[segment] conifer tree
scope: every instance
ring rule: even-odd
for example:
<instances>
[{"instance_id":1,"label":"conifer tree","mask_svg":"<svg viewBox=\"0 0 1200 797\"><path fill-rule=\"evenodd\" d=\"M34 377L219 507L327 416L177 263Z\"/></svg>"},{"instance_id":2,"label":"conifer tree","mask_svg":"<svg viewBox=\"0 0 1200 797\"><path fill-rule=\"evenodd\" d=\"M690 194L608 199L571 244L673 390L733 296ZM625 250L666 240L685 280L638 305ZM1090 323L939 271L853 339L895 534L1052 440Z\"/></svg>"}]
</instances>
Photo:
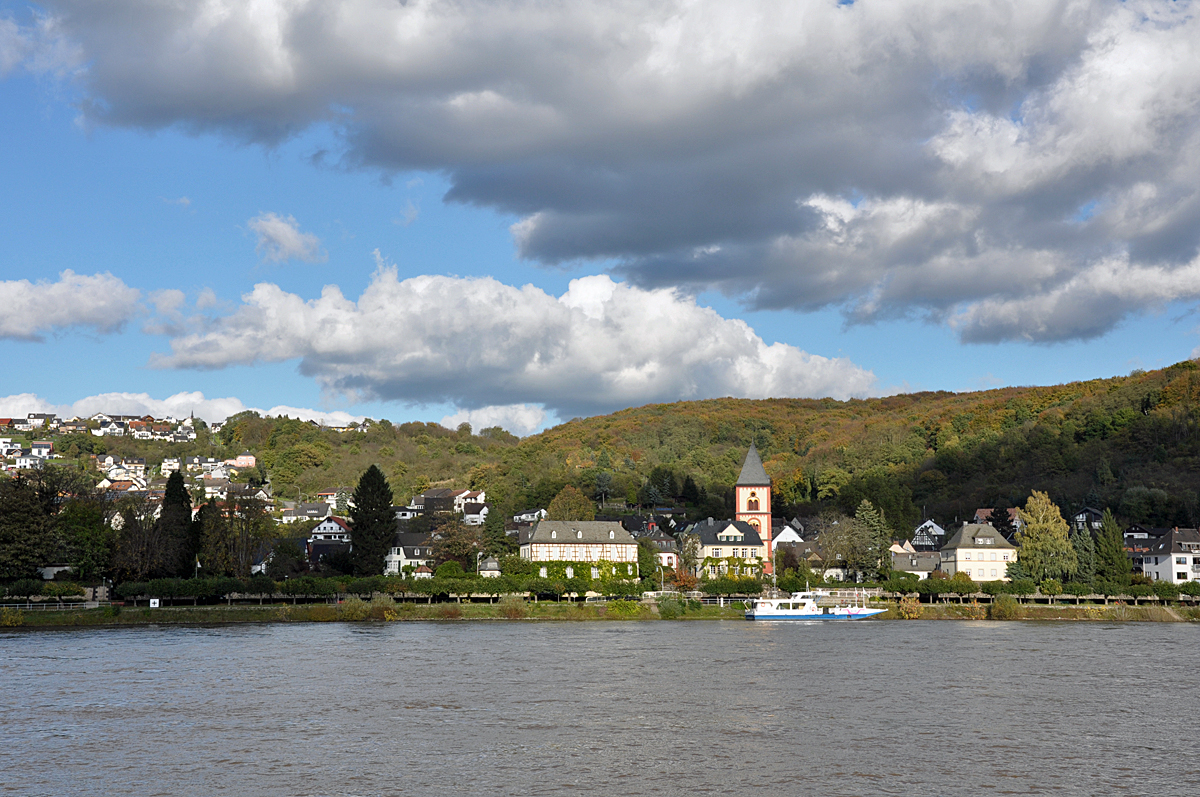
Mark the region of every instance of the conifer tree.
<instances>
[{"instance_id":1,"label":"conifer tree","mask_svg":"<svg viewBox=\"0 0 1200 797\"><path fill-rule=\"evenodd\" d=\"M199 553L201 546L198 524L194 524L192 518L192 503L182 474L178 471L173 471L167 479L161 511L157 520L158 530L157 537L166 548L165 554L174 564L174 568L180 575L187 576L193 573L195 556Z\"/></svg>"},{"instance_id":2,"label":"conifer tree","mask_svg":"<svg viewBox=\"0 0 1200 797\"><path fill-rule=\"evenodd\" d=\"M1131 566L1125 550L1122 532L1111 512L1106 510L1103 516L1100 530L1097 536L1096 547L1096 580L1109 582L1116 585L1127 586L1131 583Z\"/></svg>"},{"instance_id":3,"label":"conifer tree","mask_svg":"<svg viewBox=\"0 0 1200 797\"><path fill-rule=\"evenodd\" d=\"M999 500L992 512L990 518L990 524L1008 540L1012 541L1016 532L1016 528L1008 508L1008 503L1003 500Z\"/></svg>"},{"instance_id":4,"label":"conifer tree","mask_svg":"<svg viewBox=\"0 0 1200 797\"><path fill-rule=\"evenodd\" d=\"M488 554L499 557L516 553L518 548L516 539L508 536L506 532L504 518L493 508L488 514L483 525L484 549Z\"/></svg>"},{"instance_id":5,"label":"conifer tree","mask_svg":"<svg viewBox=\"0 0 1200 797\"><path fill-rule=\"evenodd\" d=\"M1078 568L1074 576L1075 581L1086 584L1093 584L1096 574L1096 549L1091 531L1085 528L1075 530L1071 532L1070 538L1075 551L1078 564Z\"/></svg>"},{"instance_id":6,"label":"conifer tree","mask_svg":"<svg viewBox=\"0 0 1200 797\"><path fill-rule=\"evenodd\" d=\"M361 477L353 495L354 506L350 511L351 536L352 548L351 557L356 575L371 576L384 574L385 558L392 545L396 528L396 519L393 507L393 493L383 472L375 465L371 465Z\"/></svg>"},{"instance_id":7,"label":"conifer tree","mask_svg":"<svg viewBox=\"0 0 1200 797\"><path fill-rule=\"evenodd\" d=\"M1046 493L1034 491L1023 509L1019 510L1024 526L1019 535L1020 544L1019 559L1038 582L1047 579L1065 579L1078 569L1077 557L1068 535L1069 528L1058 507L1050 499Z\"/></svg>"}]
</instances>

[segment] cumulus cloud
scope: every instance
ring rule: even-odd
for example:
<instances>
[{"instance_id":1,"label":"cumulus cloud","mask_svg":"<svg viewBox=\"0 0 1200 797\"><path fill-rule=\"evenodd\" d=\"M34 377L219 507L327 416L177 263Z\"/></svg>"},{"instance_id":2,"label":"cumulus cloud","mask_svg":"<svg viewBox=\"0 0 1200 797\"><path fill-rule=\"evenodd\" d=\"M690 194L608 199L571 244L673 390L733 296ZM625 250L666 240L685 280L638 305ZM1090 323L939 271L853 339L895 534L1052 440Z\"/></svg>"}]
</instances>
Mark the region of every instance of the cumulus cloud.
<instances>
[{"instance_id":1,"label":"cumulus cloud","mask_svg":"<svg viewBox=\"0 0 1200 797\"><path fill-rule=\"evenodd\" d=\"M362 421L364 416L351 414L343 411L326 411L280 405L266 410L248 407L237 397L207 398L201 391L176 393L164 399L155 398L146 393L119 392L107 393L85 397L68 404L56 404L32 393L18 394L0 397L0 415L20 417L32 412L53 412L62 417L89 417L97 413L183 418L193 415L210 423L222 421L229 416L251 409L265 416L285 416L337 426L346 425L352 421Z\"/></svg>"},{"instance_id":2,"label":"cumulus cloud","mask_svg":"<svg viewBox=\"0 0 1200 797\"><path fill-rule=\"evenodd\" d=\"M426 404L447 403L466 409L538 403L565 417L594 414L636 404L714 397L863 396L875 387L875 375L845 359L817 356L783 343L767 344L743 321L728 319L669 289L645 290L598 275L575 280L560 298L532 286L512 287L495 280L424 276L399 281L395 268L381 265L358 301L347 299L336 286L325 286L320 298L309 300L268 283L257 284L238 310L213 322L213 327L171 340L171 352L151 359L157 367L208 369L267 361L299 360L300 372L316 379L328 393L356 398Z\"/></svg>"},{"instance_id":3,"label":"cumulus cloud","mask_svg":"<svg viewBox=\"0 0 1200 797\"><path fill-rule=\"evenodd\" d=\"M998 336L1044 340L1103 332L1128 314L1194 296L1186 279L1169 280L1165 291L1127 293L1100 326L1061 324L1047 315L1059 295L1118 257L1134 268L1172 272L1192 261L1200 244L1200 20L1195 1L995 0L791 3L707 0L543 3L538 0L386 3L371 0L174 3L45 1L54 35L8 26L0 34L7 60L29 59L31 42L67 37L80 54L83 117L92 124L212 131L268 146L317 124L338 130L345 166L440 172L452 182L447 198L517 216L512 233L521 256L549 264L585 259L617 261L617 273L644 287L718 288L762 308L843 307L852 323L915 314L942 323L1020 305L1020 323L992 325ZM978 325L957 324L967 340Z\"/></svg>"},{"instance_id":4,"label":"cumulus cloud","mask_svg":"<svg viewBox=\"0 0 1200 797\"><path fill-rule=\"evenodd\" d=\"M327 259L326 253L321 249L319 238L315 235L301 231L295 218L289 215L285 217L271 212L264 212L248 221L248 226L257 236L256 250L265 262L283 262L291 260L301 260L307 262L321 262Z\"/></svg>"},{"instance_id":5,"label":"cumulus cloud","mask_svg":"<svg viewBox=\"0 0 1200 797\"><path fill-rule=\"evenodd\" d=\"M46 332L71 327L90 328L98 332L114 332L140 312L140 292L110 274L80 275L68 269L63 271L56 282L20 280L0 281L0 339L41 340Z\"/></svg>"},{"instance_id":6,"label":"cumulus cloud","mask_svg":"<svg viewBox=\"0 0 1200 797\"><path fill-rule=\"evenodd\" d=\"M542 427L547 421L547 412L541 407L530 404L517 404L502 406L487 406L472 410L459 410L455 413L442 418L441 425L450 429L455 429L464 422L469 423L475 432L495 426L499 426L519 436L524 436L532 434Z\"/></svg>"}]
</instances>

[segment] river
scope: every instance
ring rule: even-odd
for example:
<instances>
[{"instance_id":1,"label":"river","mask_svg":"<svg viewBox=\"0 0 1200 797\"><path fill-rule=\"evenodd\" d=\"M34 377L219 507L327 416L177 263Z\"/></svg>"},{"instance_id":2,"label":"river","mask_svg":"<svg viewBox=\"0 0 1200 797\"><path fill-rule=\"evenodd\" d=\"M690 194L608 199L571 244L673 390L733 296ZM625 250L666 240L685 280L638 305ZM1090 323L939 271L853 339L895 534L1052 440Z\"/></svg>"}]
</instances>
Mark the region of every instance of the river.
<instances>
[{"instance_id":1,"label":"river","mask_svg":"<svg viewBox=\"0 0 1200 797\"><path fill-rule=\"evenodd\" d=\"M151 627L1 633L0 640L0 795L517 795L536 794L669 795L750 794L1195 794L1200 788L1200 690L1196 689L1200 625L1158 623L888 622L789 624L666 621L563 623L497 622L242 625L210 628Z\"/></svg>"}]
</instances>

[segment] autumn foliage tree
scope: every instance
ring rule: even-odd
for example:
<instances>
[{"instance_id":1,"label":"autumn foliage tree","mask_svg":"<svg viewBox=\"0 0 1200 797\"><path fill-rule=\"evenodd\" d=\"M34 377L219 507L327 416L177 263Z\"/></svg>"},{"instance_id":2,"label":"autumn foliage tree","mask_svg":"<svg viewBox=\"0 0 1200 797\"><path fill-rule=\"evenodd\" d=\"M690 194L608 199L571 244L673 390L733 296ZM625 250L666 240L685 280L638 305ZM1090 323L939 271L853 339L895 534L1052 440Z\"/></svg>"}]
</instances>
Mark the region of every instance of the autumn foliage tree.
<instances>
[{"instance_id":1,"label":"autumn foliage tree","mask_svg":"<svg viewBox=\"0 0 1200 797\"><path fill-rule=\"evenodd\" d=\"M550 503L547 509L547 520L576 521L589 521L594 519L596 511L594 502L589 499L579 490L571 485L566 485L555 497Z\"/></svg>"},{"instance_id":2,"label":"autumn foliage tree","mask_svg":"<svg viewBox=\"0 0 1200 797\"><path fill-rule=\"evenodd\" d=\"M1035 581L1050 579L1065 580L1078 570L1076 551L1069 538L1069 527L1058 508L1045 493L1034 490L1024 509L1019 510L1024 526L1019 535L1020 546L1019 558Z\"/></svg>"}]
</instances>

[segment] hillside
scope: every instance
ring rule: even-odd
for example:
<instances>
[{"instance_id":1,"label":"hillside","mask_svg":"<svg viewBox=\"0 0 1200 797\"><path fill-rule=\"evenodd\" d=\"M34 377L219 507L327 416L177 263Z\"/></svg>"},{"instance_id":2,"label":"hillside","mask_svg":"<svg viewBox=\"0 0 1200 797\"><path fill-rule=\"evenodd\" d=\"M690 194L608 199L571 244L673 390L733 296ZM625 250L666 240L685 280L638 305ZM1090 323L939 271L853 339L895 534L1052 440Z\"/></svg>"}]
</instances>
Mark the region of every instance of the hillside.
<instances>
[{"instance_id":1,"label":"hillside","mask_svg":"<svg viewBox=\"0 0 1200 797\"><path fill-rule=\"evenodd\" d=\"M968 393L928 392L866 400L722 399L646 406L569 422L520 441L500 428L447 430L435 424L380 422L365 433L335 433L292 419L262 419L249 413L231 418L218 435L186 445L155 444L162 452L132 440L78 439L77 452L106 446L111 453L144 454L152 464L166 452L231 456L246 448L257 454L278 498L292 498L339 485L352 486L370 462L380 463L401 501L429 485L481 488L505 511L546 504L566 482L592 493L608 481L610 500L647 501L682 494L689 475L699 489L688 493L694 515L721 514L748 445L754 440L776 485L776 507L804 516L834 505L850 510L864 496L881 506L897 530L908 530L925 515L944 523L970 516L976 507L1022 503L1032 489L1045 490L1068 511L1084 504L1113 507L1124 521L1161 525L1196 525L1200 520L1200 440L1196 409L1200 399L1200 373L1190 360L1161 370L1049 387L1018 387Z\"/></svg>"}]
</instances>

